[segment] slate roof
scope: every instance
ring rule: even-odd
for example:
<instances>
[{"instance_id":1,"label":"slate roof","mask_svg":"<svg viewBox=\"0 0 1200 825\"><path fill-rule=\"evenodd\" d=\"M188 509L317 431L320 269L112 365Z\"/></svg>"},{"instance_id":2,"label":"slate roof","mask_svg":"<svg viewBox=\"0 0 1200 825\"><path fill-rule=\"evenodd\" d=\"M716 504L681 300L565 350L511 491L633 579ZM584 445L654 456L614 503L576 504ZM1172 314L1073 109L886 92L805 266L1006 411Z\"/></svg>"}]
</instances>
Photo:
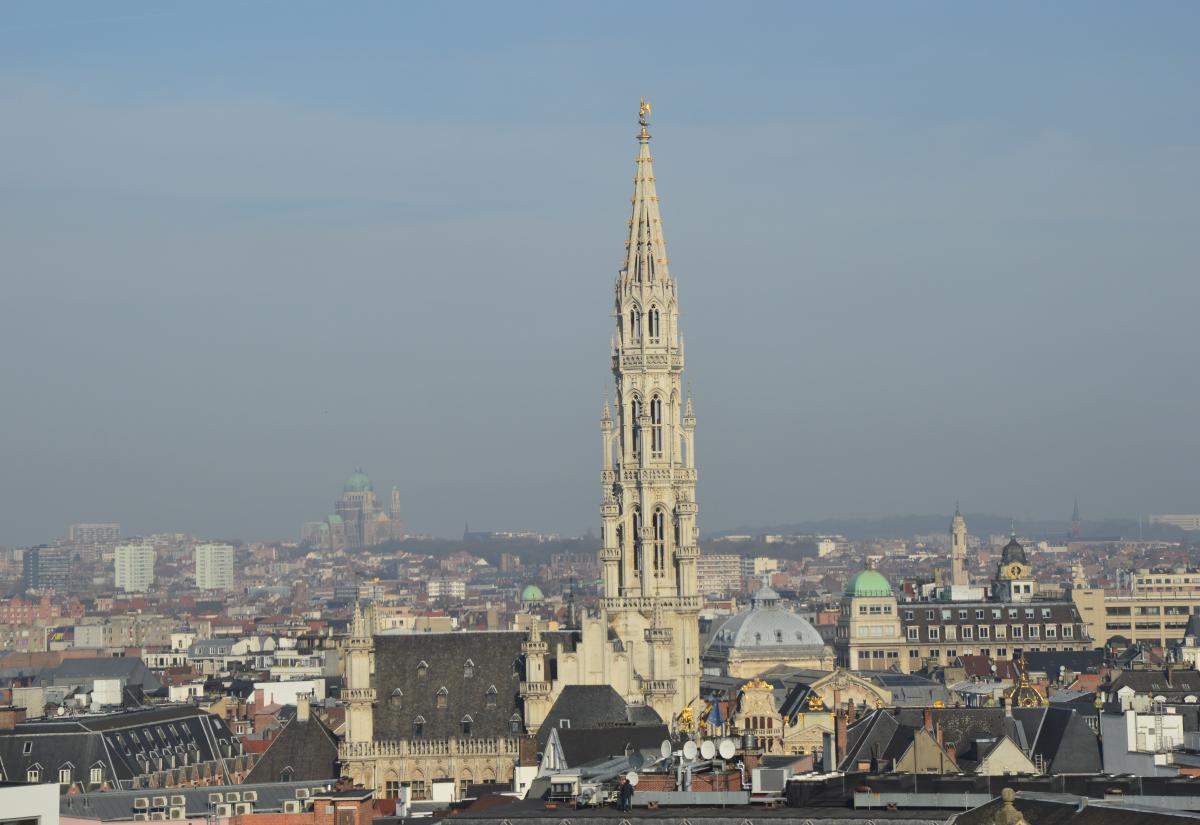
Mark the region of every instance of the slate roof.
<instances>
[{"instance_id":1,"label":"slate roof","mask_svg":"<svg viewBox=\"0 0 1200 825\"><path fill-rule=\"evenodd\" d=\"M1042 768L1046 773L1061 774L1079 774L1100 773L1102 769L1101 755L1098 737L1081 715L1068 707L1047 706L1042 708L1016 708L1012 710L1013 717L1022 727L1029 746L1027 752L1037 765L1039 756L1042 761Z\"/></svg>"},{"instance_id":2,"label":"slate roof","mask_svg":"<svg viewBox=\"0 0 1200 825\"><path fill-rule=\"evenodd\" d=\"M1037 794L1018 792L1013 804L1026 821L1035 825L1190 825L1196 821L1196 813L1188 811L1175 811L1159 808L1140 807L1133 803L1106 803L1079 797L1060 795L1054 798ZM999 798L979 807L959 814L955 818L955 825L993 825L1003 804Z\"/></svg>"},{"instance_id":3,"label":"slate roof","mask_svg":"<svg viewBox=\"0 0 1200 825\"><path fill-rule=\"evenodd\" d=\"M543 751L548 740L550 730L561 727L564 719L571 728L596 728L604 726L637 724L646 725L657 725L664 722L653 709L643 705L629 705L611 685L567 685L562 691L550 709L537 734L538 750Z\"/></svg>"},{"instance_id":4,"label":"slate roof","mask_svg":"<svg viewBox=\"0 0 1200 825\"><path fill-rule=\"evenodd\" d=\"M317 716L313 715L306 721L300 721L293 712L293 717L271 743L246 777L247 782L307 781L316 780L335 780L341 775L338 767L337 738Z\"/></svg>"},{"instance_id":5,"label":"slate roof","mask_svg":"<svg viewBox=\"0 0 1200 825\"><path fill-rule=\"evenodd\" d=\"M53 782L62 767L71 767L74 782L87 782L92 768L102 768L104 782L126 786L135 778L146 774L138 760L162 758L168 767L170 755L175 757L177 767L182 767L185 755L189 767L212 762L224 767L222 744L230 746L232 755L237 753L236 739L221 718L194 707L179 705L125 712L29 721L18 724L11 730L0 731L0 763L8 780L23 781L31 768L40 767L43 778ZM150 772L157 770L151 760Z\"/></svg>"},{"instance_id":6,"label":"slate roof","mask_svg":"<svg viewBox=\"0 0 1200 825\"><path fill-rule=\"evenodd\" d=\"M1169 674L1159 669L1151 670L1124 670L1113 681L1108 691L1114 693L1125 687L1130 687L1138 694L1171 696L1173 695L1200 694L1200 672L1193 670L1172 670Z\"/></svg>"},{"instance_id":7,"label":"slate roof","mask_svg":"<svg viewBox=\"0 0 1200 825\"><path fill-rule=\"evenodd\" d=\"M524 659L521 646L527 635L519 631L405 634L375 635L375 673L372 680L377 699L374 714L375 737L379 740L405 740L413 738L415 720L422 720L422 737L428 739L462 738L464 717L471 717L470 737L511 737L513 720L523 719L519 691L524 672ZM559 637L570 634L542 633L552 651ZM445 707L439 707L438 694L444 690Z\"/></svg>"},{"instance_id":8,"label":"slate roof","mask_svg":"<svg viewBox=\"0 0 1200 825\"><path fill-rule=\"evenodd\" d=\"M1060 672L1060 667L1075 673L1097 673L1103 663L1103 650L1087 650L1085 651L1022 651L1028 673L1044 673L1052 678Z\"/></svg>"},{"instance_id":9,"label":"slate roof","mask_svg":"<svg viewBox=\"0 0 1200 825\"><path fill-rule=\"evenodd\" d=\"M65 659L56 667L43 670L36 681L52 685L68 685L91 686L91 682L97 679L122 679L125 685L139 687L148 694L161 690L163 686L155 674L146 667L142 659L138 657L96 657L86 658Z\"/></svg>"},{"instance_id":10,"label":"slate roof","mask_svg":"<svg viewBox=\"0 0 1200 825\"><path fill-rule=\"evenodd\" d=\"M572 768L625 755L636 751L658 753L661 743L670 738L669 728L662 723L654 725L588 728L552 728L559 741L567 766Z\"/></svg>"}]
</instances>

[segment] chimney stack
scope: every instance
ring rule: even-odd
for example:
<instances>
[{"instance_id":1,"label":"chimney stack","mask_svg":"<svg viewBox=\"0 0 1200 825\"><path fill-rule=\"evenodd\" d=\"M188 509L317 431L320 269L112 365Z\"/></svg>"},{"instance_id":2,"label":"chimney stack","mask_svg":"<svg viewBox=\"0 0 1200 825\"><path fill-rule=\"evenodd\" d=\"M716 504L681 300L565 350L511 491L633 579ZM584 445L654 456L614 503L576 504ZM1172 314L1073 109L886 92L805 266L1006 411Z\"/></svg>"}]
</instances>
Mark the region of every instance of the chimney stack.
<instances>
[{"instance_id":1,"label":"chimney stack","mask_svg":"<svg viewBox=\"0 0 1200 825\"><path fill-rule=\"evenodd\" d=\"M923 712L923 725L926 730L933 731L933 723L932 708L926 708Z\"/></svg>"},{"instance_id":2,"label":"chimney stack","mask_svg":"<svg viewBox=\"0 0 1200 825\"><path fill-rule=\"evenodd\" d=\"M308 722L311 716L310 701L310 694L304 694L297 697L297 704L296 719L300 722Z\"/></svg>"},{"instance_id":3,"label":"chimney stack","mask_svg":"<svg viewBox=\"0 0 1200 825\"><path fill-rule=\"evenodd\" d=\"M839 709L835 714L835 740L836 744L835 765L840 763L846 758L848 747L848 724L847 717L843 711Z\"/></svg>"}]
</instances>

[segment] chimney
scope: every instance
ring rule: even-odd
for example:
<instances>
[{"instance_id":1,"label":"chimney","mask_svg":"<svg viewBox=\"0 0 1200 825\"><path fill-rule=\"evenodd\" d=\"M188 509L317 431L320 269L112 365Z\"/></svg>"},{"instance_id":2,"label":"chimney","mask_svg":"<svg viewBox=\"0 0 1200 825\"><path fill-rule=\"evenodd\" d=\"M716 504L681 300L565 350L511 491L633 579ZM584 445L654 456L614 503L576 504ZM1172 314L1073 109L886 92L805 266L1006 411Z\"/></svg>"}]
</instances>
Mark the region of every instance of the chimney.
<instances>
[{"instance_id":1,"label":"chimney","mask_svg":"<svg viewBox=\"0 0 1200 825\"><path fill-rule=\"evenodd\" d=\"M13 706L0 707L0 730L13 730L17 724L23 723L26 719L26 708Z\"/></svg>"},{"instance_id":2,"label":"chimney","mask_svg":"<svg viewBox=\"0 0 1200 825\"><path fill-rule=\"evenodd\" d=\"M932 708L926 708L923 712L923 725L926 730L932 731L934 726L933 725Z\"/></svg>"},{"instance_id":3,"label":"chimney","mask_svg":"<svg viewBox=\"0 0 1200 825\"><path fill-rule=\"evenodd\" d=\"M940 747L944 747L944 732L943 728L939 725L935 729L936 740L939 746Z\"/></svg>"},{"instance_id":4,"label":"chimney","mask_svg":"<svg viewBox=\"0 0 1200 825\"><path fill-rule=\"evenodd\" d=\"M951 760L957 762L957 757L956 746L952 743L948 743L944 747L949 756ZM940 730L939 733L940 736Z\"/></svg>"},{"instance_id":5,"label":"chimney","mask_svg":"<svg viewBox=\"0 0 1200 825\"><path fill-rule=\"evenodd\" d=\"M296 720L303 723L309 721L311 715L310 698L310 694L297 695L296 714Z\"/></svg>"}]
</instances>

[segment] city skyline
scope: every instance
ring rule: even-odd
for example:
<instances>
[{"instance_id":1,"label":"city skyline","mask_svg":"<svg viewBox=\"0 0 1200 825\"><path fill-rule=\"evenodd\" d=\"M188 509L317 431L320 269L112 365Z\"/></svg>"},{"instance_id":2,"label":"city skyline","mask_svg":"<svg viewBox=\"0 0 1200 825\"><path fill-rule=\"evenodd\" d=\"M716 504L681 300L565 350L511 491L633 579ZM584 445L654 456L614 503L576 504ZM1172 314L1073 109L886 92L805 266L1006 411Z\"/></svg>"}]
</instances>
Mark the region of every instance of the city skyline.
<instances>
[{"instance_id":1,"label":"city skyline","mask_svg":"<svg viewBox=\"0 0 1200 825\"><path fill-rule=\"evenodd\" d=\"M0 441L0 544L28 544L62 535L71 522L116 520L145 533L171 529L245 540L295 537L299 523L328 508L354 465L398 485L411 532L456 535L464 521L496 529L597 530L593 438L605 386L606 299L622 253L616 238L638 95L655 101L657 172L671 192L663 217L688 318L689 363L702 445L702 534L743 525L946 510L957 499L1021 517L1060 517L1078 494L1088 515L1197 511L1195 390L1181 381L1199 341L1188 314L1200 288L1190 276L1198 117L1186 83L1198 66L1177 19L1192 8L1155 9L1133 21L1109 8L1078 5L993 19L982 9L912 15L928 26L970 30L979 54L901 23L887 8L863 31L843 11L779 9L775 34L708 15L689 22L655 9L647 22L662 33L646 67L611 69L634 52L614 12L559 12L525 32L496 20L524 49L512 56L476 32L446 49L456 69L427 84L419 67L439 59L407 32L441 23L438 13L375 9L361 17L287 19L250 9L224 52L237 71L222 70L209 22L185 10L81 14L77 25L54 26L33 7L17 11L0 34L0 81L13 103L13 152L1 162L3 239L13 278L0 331L4 384L19 393ZM270 68L304 49L317 57L288 77ZM763 40L778 51L752 71L738 62ZM387 32L405 32L407 50L389 51ZM360 60L339 61L353 41Z\"/></svg>"}]
</instances>

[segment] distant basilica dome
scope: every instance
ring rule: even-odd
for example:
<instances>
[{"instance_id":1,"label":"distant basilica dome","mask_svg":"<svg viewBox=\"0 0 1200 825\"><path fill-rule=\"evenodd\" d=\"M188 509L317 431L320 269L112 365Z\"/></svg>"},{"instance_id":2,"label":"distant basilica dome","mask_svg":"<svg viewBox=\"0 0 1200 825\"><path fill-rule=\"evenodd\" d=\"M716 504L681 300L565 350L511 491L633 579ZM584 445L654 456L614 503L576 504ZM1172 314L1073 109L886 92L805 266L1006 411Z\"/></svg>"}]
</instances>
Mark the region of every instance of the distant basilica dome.
<instances>
[{"instance_id":1,"label":"distant basilica dome","mask_svg":"<svg viewBox=\"0 0 1200 825\"><path fill-rule=\"evenodd\" d=\"M343 487L343 492L348 493L360 493L373 491L373 486L371 480L363 471L361 467L357 467L353 473L348 477Z\"/></svg>"},{"instance_id":2,"label":"distant basilica dome","mask_svg":"<svg viewBox=\"0 0 1200 825\"><path fill-rule=\"evenodd\" d=\"M886 578L875 570L868 569L859 572L848 581L844 590L844 595L852 597L889 597L893 595L892 587Z\"/></svg>"},{"instance_id":3,"label":"distant basilica dome","mask_svg":"<svg viewBox=\"0 0 1200 825\"><path fill-rule=\"evenodd\" d=\"M544 600L544 592L535 584L528 584L523 590L521 594L521 602L539 602Z\"/></svg>"}]
</instances>

